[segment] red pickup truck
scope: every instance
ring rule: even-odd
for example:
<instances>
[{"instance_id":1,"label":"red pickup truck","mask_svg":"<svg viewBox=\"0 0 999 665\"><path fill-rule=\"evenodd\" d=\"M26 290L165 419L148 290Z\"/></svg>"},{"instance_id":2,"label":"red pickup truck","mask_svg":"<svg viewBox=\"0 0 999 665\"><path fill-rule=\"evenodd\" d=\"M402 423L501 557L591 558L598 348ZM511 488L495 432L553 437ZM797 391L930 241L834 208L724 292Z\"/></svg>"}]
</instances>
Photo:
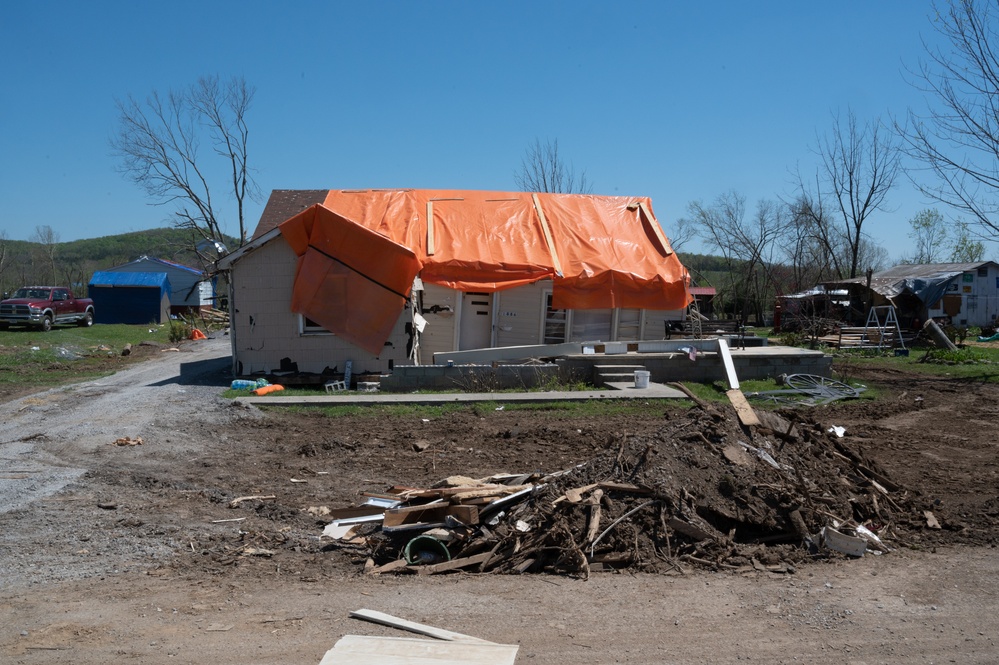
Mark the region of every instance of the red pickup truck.
<instances>
[{"instance_id":1,"label":"red pickup truck","mask_svg":"<svg viewBox=\"0 0 999 665\"><path fill-rule=\"evenodd\" d=\"M32 286L19 288L11 297L0 302L0 328L4 329L10 326L22 326L35 327L43 331L49 331L54 324L66 324L73 323L84 327L91 326L94 321L94 302L88 298L79 299L74 297L70 289L63 287L41 286Z\"/></svg>"}]
</instances>

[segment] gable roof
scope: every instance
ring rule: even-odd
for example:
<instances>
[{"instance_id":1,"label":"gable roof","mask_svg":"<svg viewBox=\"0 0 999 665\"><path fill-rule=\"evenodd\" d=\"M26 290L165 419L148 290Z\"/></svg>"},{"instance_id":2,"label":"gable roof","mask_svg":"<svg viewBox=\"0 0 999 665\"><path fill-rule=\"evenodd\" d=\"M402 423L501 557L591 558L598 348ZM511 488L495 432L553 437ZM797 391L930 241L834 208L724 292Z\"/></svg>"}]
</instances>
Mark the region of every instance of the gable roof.
<instances>
[{"instance_id":1,"label":"gable roof","mask_svg":"<svg viewBox=\"0 0 999 665\"><path fill-rule=\"evenodd\" d=\"M330 190L273 190L266 204L251 240L257 239L276 227L283 222L313 205L323 203L329 191Z\"/></svg>"},{"instance_id":2,"label":"gable roof","mask_svg":"<svg viewBox=\"0 0 999 665\"><path fill-rule=\"evenodd\" d=\"M143 264L151 264L154 269L158 268L161 270L164 268L178 270L198 276L204 276L204 273L200 270L168 260L143 255L136 260L107 269L109 271L115 272L137 267L143 266Z\"/></svg>"}]
</instances>

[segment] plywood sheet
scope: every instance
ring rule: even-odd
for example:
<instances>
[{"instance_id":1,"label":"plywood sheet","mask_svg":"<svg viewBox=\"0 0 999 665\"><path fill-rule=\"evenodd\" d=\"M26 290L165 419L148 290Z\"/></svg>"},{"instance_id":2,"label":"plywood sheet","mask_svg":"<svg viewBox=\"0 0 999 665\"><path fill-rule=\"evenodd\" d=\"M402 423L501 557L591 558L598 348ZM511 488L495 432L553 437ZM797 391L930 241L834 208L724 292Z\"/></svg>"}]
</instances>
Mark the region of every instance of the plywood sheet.
<instances>
[{"instance_id":1,"label":"plywood sheet","mask_svg":"<svg viewBox=\"0 0 999 665\"><path fill-rule=\"evenodd\" d=\"M319 665L369 665L374 662L383 665L514 665L519 646L485 643L421 640L423 639L345 635L324 656Z\"/></svg>"}]
</instances>

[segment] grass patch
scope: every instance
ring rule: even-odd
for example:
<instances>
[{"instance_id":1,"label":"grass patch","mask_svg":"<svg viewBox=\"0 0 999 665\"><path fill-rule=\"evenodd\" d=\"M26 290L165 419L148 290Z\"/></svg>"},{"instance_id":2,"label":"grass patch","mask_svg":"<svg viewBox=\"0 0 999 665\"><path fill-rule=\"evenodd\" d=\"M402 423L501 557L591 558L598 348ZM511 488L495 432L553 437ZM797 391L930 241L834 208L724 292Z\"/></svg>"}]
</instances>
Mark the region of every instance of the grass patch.
<instances>
[{"instance_id":1,"label":"grass patch","mask_svg":"<svg viewBox=\"0 0 999 665\"><path fill-rule=\"evenodd\" d=\"M834 356L833 369L838 378L845 377L849 378L856 369L864 367L892 369L897 369L929 376L937 376L965 380L972 380L990 383L999 383L999 348L989 347L967 346L955 352L938 349L910 350L909 356L896 357L893 353L854 352L839 352Z\"/></svg>"},{"instance_id":2,"label":"grass patch","mask_svg":"<svg viewBox=\"0 0 999 665\"><path fill-rule=\"evenodd\" d=\"M136 346L145 340L167 345L167 326L151 325L117 325L103 324L86 328L76 327L58 327L49 332L20 329L0 331L0 395L22 394L110 374L132 361L132 357L121 357L121 351L129 344Z\"/></svg>"}]
</instances>

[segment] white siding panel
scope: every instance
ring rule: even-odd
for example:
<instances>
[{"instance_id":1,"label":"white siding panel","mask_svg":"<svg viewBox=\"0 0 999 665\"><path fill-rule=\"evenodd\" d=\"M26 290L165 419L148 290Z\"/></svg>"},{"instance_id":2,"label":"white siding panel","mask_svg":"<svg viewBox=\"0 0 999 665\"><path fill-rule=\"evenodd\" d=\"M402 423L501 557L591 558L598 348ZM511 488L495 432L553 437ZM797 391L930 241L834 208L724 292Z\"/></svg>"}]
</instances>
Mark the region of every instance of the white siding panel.
<instances>
[{"instance_id":1,"label":"white siding panel","mask_svg":"<svg viewBox=\"0 0 999 665\"><path fill-rule=\"evenodd\" d=\"M422 301L423 310L422 314L427 321L427 325L421 337L420 348L420 359L422 364L433 364L433 353L452 351L456 350L455 339L455 330L458 322L457 311L457 305L460 295L456 290L433 284L425 283Z\"/></svg>"},{"instance_id":2,"label":"white siding panel","mask_svg":"<svg viewBox=\"0 0 999 665\"><path fill-rule=\"evenodd\" d=\"M544 291L551 288L551 280L545 280L536 283L499 292L496 313L497 330L496 334L497 346L504 347L509 346L532 345L542 343L541 336Z\"/></svg>"}]
</instances>

